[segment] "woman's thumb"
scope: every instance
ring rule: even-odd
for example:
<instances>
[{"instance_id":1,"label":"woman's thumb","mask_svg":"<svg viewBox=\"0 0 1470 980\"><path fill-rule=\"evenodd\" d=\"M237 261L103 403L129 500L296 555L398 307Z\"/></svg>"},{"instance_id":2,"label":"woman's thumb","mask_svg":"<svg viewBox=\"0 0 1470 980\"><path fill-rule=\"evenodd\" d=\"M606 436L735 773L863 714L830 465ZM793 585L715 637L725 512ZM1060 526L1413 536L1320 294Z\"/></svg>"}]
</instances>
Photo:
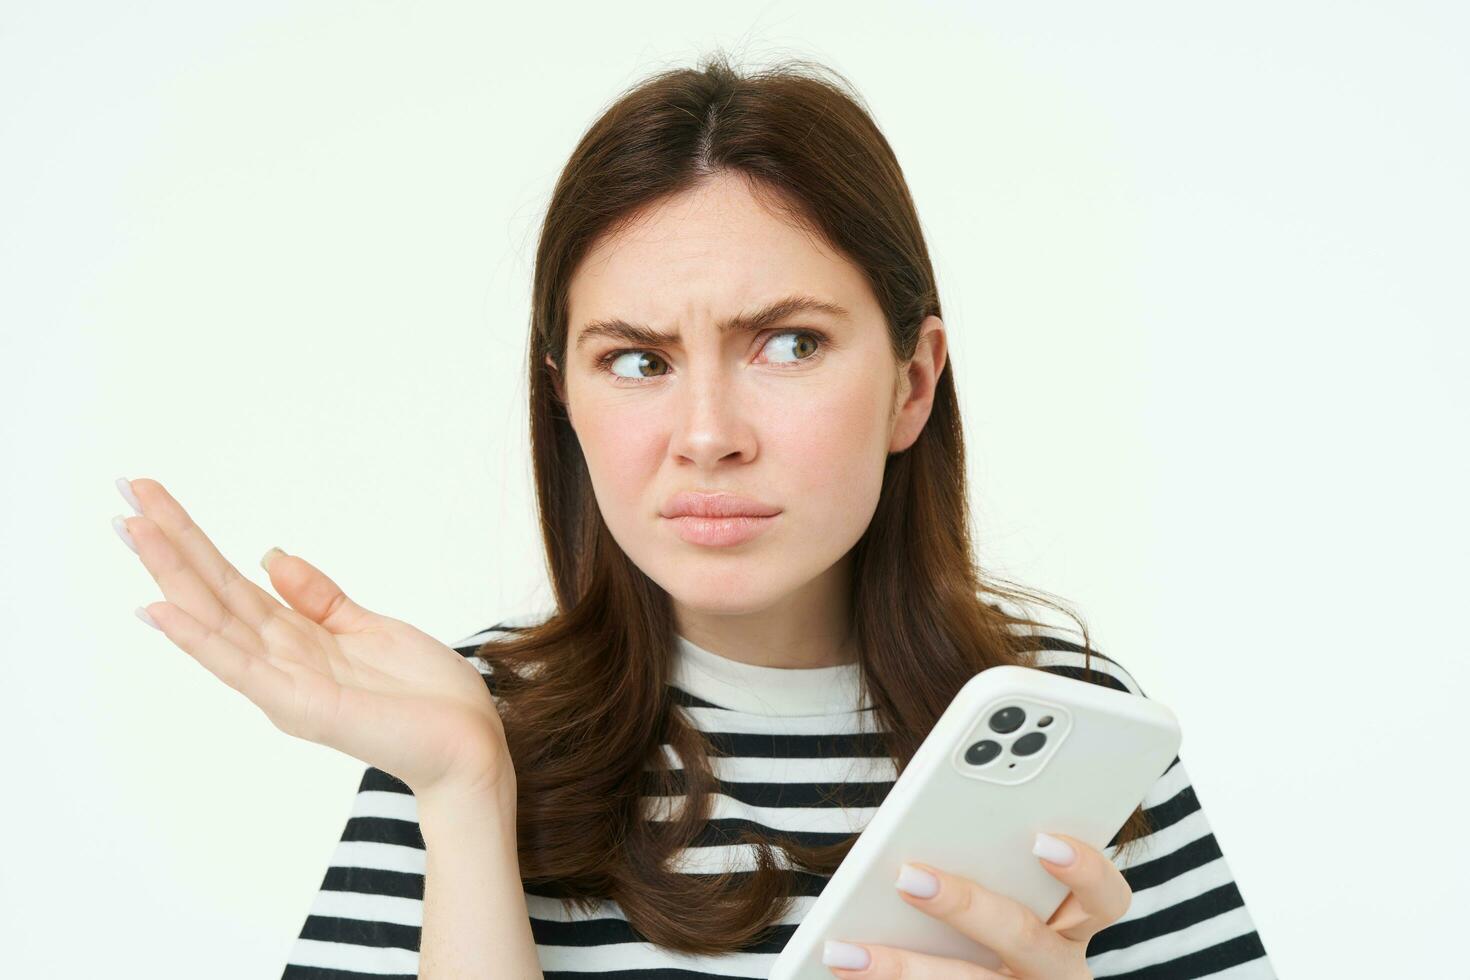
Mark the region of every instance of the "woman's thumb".
<instances>
[{"instance_id":1,"label":"woman's thumb","mask_svg":"<svg viewBox=\"0 0 1470 980\"><path fill-rule=\"evenodd\" d=\"M290 607L334 633L353 632L367 627L375 616L349 599L338 585L313 565L300 557L290 555L278 548L271 548L262 558L260 564L266 571L273 586Z\"/></svg>"}]
</instances>

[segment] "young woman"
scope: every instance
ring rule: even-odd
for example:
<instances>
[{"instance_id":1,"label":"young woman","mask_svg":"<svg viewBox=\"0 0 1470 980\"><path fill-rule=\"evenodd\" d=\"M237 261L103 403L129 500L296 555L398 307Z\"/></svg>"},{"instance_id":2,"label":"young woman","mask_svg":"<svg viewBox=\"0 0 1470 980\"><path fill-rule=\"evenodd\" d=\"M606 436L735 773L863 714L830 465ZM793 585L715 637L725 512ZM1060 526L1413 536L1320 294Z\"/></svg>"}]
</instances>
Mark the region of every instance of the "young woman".
<instances>
[{"instance_id":1,"label":"young woman","mask_svg":"<svg viewBox=\"0 0 1470 980\"><path fill-rule=\"evenodd\" d=\"M1020 601L1039 596L983 577L970 542L960 415L931 262L899 164L856 93L806 62L743 76L717 56L696 69L665 72L624 93L584 135L556 186L537 250L529 365L531 444L555 608L519 615L449 647L402 622L362 609L308 561L272 550L263 562L285 606L234 570L156 480L118 481L139 516L115 522L167 596L139 613L291 734L336 747L368 764L344 835L284 972L286 978L430 977L762 977L952 695L975 673L1001 663L1038 667L1145 696L1120 664L1028 614ZM851 977L1273 977L1267 954L1177 757L1103 853L1064 835L1038 837L1037 859L1072 891L1050 921L941 867L906 868L894 894L997 951L1004 972L861 941L829 945L832 975Z\"/></svg>"}]
</instances>

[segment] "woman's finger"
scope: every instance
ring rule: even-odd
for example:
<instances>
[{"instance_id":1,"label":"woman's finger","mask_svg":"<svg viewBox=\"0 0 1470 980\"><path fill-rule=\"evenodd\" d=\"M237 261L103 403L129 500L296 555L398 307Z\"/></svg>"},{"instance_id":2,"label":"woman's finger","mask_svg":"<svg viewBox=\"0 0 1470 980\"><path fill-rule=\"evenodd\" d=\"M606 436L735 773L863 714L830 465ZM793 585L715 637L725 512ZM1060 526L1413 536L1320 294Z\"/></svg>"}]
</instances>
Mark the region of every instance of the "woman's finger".
<instances>
[{"instance_id":1,"label":"woman's finger","mask_svg":"<svg viewBox=\"0 0 1470 980\"><path fill-rule=\"evenodd\" d=\"M178 502L157 481L147 478L137 478L127 482L147 519L157 526L182 561L232 615L258 633L272 616L278 616L285 607L261 587L243 576L218 550Z\"/></svg>"},{"instance_id":2,"label":"woman's finger","mask_svg":"<svg viewBox=\"0 0 1470 980\"><path fill-rule=\"evenodd\" d=\"M193 620L226 640L245 653L258 657L265 653L265 642L261 634L263 623L242 621L211 587L202 580L193 566L187 563L161 529L150 518L134 516L121 520L122 528L145 568L158 585L166 600Z\"/></svg>"},{"instance_id":3,"label":"woman's finger","mask_svg":"<svg viewBox=\"0 0 1470 980\"><path fill-rule=\"evenodd\" d=\"M906 903L948 924L964 935L993 951L1007 966L1022 976L1048 977L1065 975L1075 954L1068 942L1042 922L1031 909L1010 897L993 891L968 878L917 862L908 862L901 869L895 884L897 892Z\"/></svg>"},{"instance_id":4,"label":"woman's finger","mask_svg":"<svg viewBox=\"0 0 1470 980\"><path fill-rule=\"evenodd\" d=\"M306 619L323 627L333 634L356 632L368 629L380 623L381 618L358 605L329 577L310 562L298 556L289 555L274 548L274 554L266 568L270 581L288 605Z\"/></svg>"},{"instance_id":5,"label":"woman's finger","mask_svg":"<svg viewBox=\"0 0 1470 980\"><path fill-rule=\"evenodd\" d=\"M1036 851L1042 865L1051 875L1069 886L1071 893L1053 915L1051 926L1057 934L1071 940L1085 943L1095 934L1123 917L1130 907L1133 893L1124 876L1114 863L1096 849L1077 839L1063 834L1052 834L1039 838Z\"/></svg>"},{"instance_id":6,"label":"woman's finger","mask_svg":"<svg viewBox=\"0 0 1470 980\"><path fill-rule=\"evenodd\" d=\"M830 940L824 946L823 962L834 976L856 980L904 980L908 978L924 978L928 980L1000 980L1004 975L971 962L882 945Z\"/></svg>"}]
</instances>

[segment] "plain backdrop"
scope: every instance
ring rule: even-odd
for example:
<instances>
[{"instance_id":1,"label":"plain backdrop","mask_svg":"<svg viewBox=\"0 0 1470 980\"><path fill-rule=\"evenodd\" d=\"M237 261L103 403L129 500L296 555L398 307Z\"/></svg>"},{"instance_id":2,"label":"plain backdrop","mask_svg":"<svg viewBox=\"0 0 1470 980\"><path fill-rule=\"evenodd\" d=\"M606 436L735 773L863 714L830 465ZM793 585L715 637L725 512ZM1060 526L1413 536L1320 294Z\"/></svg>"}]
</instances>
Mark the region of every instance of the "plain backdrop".
<instances>
[{"instance_id":1,"label":"plain backdrop","mask_svg":"<svg viewBox=\"0 0 1470 980\"><path fill-rule=\"evenodd\" d=\"M0 13L0 333L4 649L0 901L6 976L277 976L343 828L363 763L277 731L257 708L133 615L162 593L110 528L119 476L159 479L248 577L272 544L311 559L361 603L451 641L549 601L528 461L525 369L530 275L539 223L556 175L583 130L625 85L721 46L747 67L796 56L831 65L855 83L900 157L933 254L964 417L981 563L992 572L1063 597L1084 615L1096 642L1182 719L1182 756L1271 957L1284 977L1463 976L1465 899L1466 587L1470 172L1465 8L1448 2L591 4L279 3L5 4Z\"/></svg>"}]
</instances>

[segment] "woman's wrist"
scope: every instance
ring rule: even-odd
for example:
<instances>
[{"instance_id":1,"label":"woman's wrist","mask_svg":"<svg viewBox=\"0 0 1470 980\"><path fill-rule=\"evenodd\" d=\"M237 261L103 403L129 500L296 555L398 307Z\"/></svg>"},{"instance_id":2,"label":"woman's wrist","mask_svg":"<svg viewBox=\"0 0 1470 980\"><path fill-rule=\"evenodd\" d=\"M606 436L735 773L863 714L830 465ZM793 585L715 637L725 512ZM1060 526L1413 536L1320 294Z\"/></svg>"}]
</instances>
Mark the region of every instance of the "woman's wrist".
<instances>
[{"instance_id":1,"label":"woman's wrist","mask_svg":"<svg viewBox=\"0 0 1470 980\"><path fill-rule=\"evenodd\" d=\"M445 785L426 790L419 800L419 826L426 848L419 968L420 978L508 978L538 980L542 975L520 875L513 787Z\"/></svg>"},{"instance_id":2,"label":"woman's wrist","mask_svg":"<svg viewBox=\"0 0 1470 980\"><path fill-rule=\"evenodd\" d=\"M431 837L443 835L453 837L473 827L483 827L487 821L496 821L513 832L515 826L516 802L514 786L456 785L437 786L415 794L418 811L418 822L427 844Z\"/></svg>"}]
</instances>

